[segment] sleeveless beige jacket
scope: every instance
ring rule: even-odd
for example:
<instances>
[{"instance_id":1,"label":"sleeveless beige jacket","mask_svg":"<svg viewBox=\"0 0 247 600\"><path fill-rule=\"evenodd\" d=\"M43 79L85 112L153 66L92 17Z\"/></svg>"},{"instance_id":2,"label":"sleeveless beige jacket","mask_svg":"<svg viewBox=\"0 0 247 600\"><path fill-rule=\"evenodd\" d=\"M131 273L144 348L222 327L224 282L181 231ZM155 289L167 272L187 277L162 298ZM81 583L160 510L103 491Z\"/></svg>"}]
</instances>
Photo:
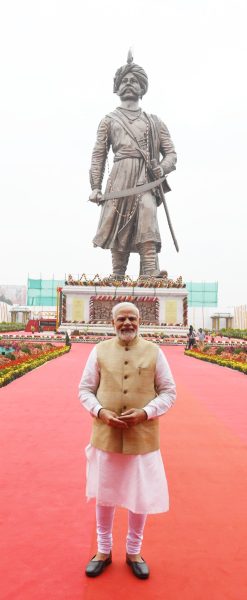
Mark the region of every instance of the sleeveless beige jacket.
<instances>
[{"instance_id":1,"label":"sleeveless beige jacket","mask_svg":"<svg viewBox=\"0 0 247 600\"><path fill-rule=\"evenodd\" d=\"M155 344L138 336L127 345L116 337L112 339L97 344L97 358L100 371L100 382L96 396L102 407L113 410L118 414L131 408L142 408L157 395L155 389L154 381L158 348ZM148 420L124 430L116 429L105 424L98 418L94 418L91 444L95 447L108 452L130 454L143 454L159 449L159 430L158 419Z\"/></svg>"}]
</instances>

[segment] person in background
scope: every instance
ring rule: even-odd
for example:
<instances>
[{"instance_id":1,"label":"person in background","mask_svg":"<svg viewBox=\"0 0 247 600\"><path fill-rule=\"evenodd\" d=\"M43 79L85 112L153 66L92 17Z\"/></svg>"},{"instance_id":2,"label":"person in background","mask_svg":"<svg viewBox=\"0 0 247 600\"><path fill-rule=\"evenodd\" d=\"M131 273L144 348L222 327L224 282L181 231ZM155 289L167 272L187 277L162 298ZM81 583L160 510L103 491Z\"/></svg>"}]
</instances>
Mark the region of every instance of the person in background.
<instances>
[{"instance_id":1,"label":"person in background","mask_svg":"<svg viewBox=\"0 0 247 600\"><path fill-rule=\"evenodd\" d=\"M205 337L205 333L202 328L199 328L198 333L198 346L200 351L203 351L204 347Z\"/></svg>"},{"instance_id":2,"label":"person in background","mask_svg":"<svg viewBox=\"0 0 247 600\"><path fill-rule=\"evenodd\" d=\"M188 338L187 349L189 350L194 347L196 340L196 333L192 325L190 325L188 334Z\"/></svg>"}]
</instances>

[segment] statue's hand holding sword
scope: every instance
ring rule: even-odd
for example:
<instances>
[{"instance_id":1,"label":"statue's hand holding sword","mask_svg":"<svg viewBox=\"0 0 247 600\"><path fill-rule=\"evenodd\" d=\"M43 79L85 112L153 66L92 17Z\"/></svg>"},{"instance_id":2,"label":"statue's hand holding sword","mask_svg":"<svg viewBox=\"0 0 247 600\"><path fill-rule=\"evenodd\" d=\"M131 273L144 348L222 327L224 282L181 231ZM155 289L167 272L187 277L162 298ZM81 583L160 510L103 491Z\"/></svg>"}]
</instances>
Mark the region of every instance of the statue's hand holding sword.
<instances>
[{"instance_id":1,"label":"statue's hand holding sword","mask_svg":"<svg viewBox=\"0 0 247 600\"><path fill-rule=\"evenodd\" d=\"M102 201L102 193L100 189L93 189L89 197L89 201L90 201L99 205Z\"/></svg>"}]
</instances>

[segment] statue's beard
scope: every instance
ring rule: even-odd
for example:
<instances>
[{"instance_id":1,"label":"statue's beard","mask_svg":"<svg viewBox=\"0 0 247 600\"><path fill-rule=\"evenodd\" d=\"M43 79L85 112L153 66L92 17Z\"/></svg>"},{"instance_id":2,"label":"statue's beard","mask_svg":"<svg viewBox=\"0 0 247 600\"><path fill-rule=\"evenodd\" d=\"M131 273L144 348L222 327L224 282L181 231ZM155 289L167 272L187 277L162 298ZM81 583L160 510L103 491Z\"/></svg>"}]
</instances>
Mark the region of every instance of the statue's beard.
<instances>
[{"instance_id":1,"label":"statue's beard","mask_svg":"<svg viewBox=\"0 0 247 600\"><path fill-rule=\"evenodd\" d=\"M136 330L132 330L128 331L118 331L116 332L118 337L121 341L128 342L132 341L137 335L138 331Z\"/></svg>"}]
</instances>

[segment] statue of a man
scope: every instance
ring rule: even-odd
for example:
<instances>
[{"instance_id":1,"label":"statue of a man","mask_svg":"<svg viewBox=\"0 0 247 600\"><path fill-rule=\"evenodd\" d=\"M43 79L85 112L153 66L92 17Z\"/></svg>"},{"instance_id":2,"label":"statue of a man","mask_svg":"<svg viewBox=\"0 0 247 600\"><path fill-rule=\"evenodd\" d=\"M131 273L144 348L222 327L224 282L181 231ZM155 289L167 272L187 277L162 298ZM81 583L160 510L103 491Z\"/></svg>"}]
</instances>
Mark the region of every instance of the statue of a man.
<instances>
[{"instance_id":1,"label":"statue of a man","mask_svg":"<svg viewBox=\"0 0 247 600\"><path fill-rule=\"evenodd\" d=\"M89 199L100 204L102 196L101 189L109 149L111 146L114 156L114 164L107 181L106 194L126 190L126 195L117 199L113 198L103 202L99 224L93 242L95 246L111 250L113 278L119 280L124 279L130 252L138 252L140 256L140 277L163 277L159 268L158 255L161 249L161 240L157 217L157 206L162 202L158 187L142 192L142 187L146 183L163 177L176 168L176 153L167 126L156 116L145 113L138 104L148 88L148 78L144 69L133 62L133 57L129 51L127 64L117 70L114 80L114 91L120 98L120 106L103 118L98 128L97 139L93 152L90 173L92 192ZM140 193L128 193L129 189L140 186Z\"/></svg>"}]
</instances>

